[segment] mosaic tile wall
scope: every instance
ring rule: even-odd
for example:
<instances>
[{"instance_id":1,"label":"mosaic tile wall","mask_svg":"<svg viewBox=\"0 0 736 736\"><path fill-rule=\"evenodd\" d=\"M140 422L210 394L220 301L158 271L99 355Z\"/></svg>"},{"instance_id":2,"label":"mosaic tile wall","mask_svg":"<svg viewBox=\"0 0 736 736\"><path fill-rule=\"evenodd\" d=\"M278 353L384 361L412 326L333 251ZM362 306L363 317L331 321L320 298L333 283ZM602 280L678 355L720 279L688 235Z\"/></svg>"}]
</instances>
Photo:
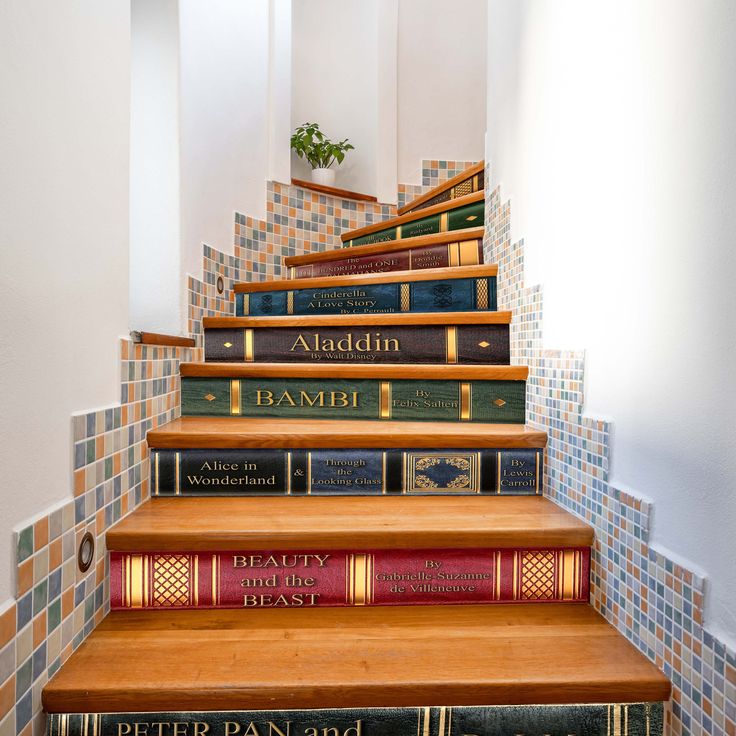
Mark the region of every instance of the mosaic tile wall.
<instances>
[{"instance_id":1,"label":"mosaic tile wall","mask_svg":"<svg viewBox=\"0 0 736 736\"><path fill-rule=\"evenodd\" d=\"M669 736L736 735L736 655L703 629L704 580L651 549L648 544L652 506L609 484L608 473L611 439L610 424L583 416L584 353L546 350L542 349L542 289L524 285L524 243L510 241L510 209L497 190L487 191L485 260L499 264L499 308L513 310L512 361L530 365L526 413L531 423L548 431L546 494L595 527L591 588L593 605L665 673L673 682L673 697L666 716ZM487 167L486 181L492 180Z\"/></svg>"},{"instance_id":2,"label":"mosaic tile wall","mask_svg":"<svg viewBox=\"0 0 736 736\"><path fill-rule=\"evenodd\" d=\"M433 160L422 160L422 185L410 184L399 184L398 195L398 209L414 199L424 194L430 189L461 173L461 172L477 163L477 161L455 161Z\"/></svg>"}]
</instances>

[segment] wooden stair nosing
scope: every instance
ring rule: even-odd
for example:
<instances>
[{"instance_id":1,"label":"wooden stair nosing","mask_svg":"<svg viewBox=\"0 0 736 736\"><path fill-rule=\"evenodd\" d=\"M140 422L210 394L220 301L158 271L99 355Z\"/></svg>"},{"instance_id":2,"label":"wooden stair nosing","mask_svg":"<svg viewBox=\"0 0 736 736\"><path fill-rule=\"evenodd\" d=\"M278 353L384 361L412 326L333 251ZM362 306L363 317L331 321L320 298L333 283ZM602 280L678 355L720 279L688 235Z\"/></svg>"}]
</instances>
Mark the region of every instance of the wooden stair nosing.
<instances>
[{"instance_id":1,"label":"wooden stair nosing","mask_svg":"<svg viewBox=\"0 0 736 736\"><path fill-rule=\"evenodd\" d=\"M107 531L107 550L140 552L155 551L206 552L261 549L407 549L585 547L593 543L593 528L542 496L359 496L341 497L319 496L269 496L265 497L197 497L157 498L145 503Z\"/></svg>"},{"instance_id":2,"label":"wooden stair nosing","mask_svg":"<svg viewBox=\"0 0 736 736\"><path fill-rule=\"evenodd\" d=\"M165 712L209 710L279 709L463 705L655 702L669 699L671 689L666 677L587 604L541 604L480 606L419 606L409 607L115 612L106 617L43 689L42 703L46 712Z\"/></svg>"},{"instance_id":3,"label":"wooden stair nosing","mask_svg":"<svg viewBox=\"0 0 736 736\"><path fill-rule=\"evenodd\" d=\"M365 227L342 233L340 237L343 242L359 238L377 232L388 229L414 221L460 208L466 205L484 200L485 194L484 189L467 195L436 204L429 207L414 211L392 218L374 223Z\"/></svg>"},{"instance_id":4,"label":"wooden stair nosing","mask_svg":"<svg viewBox=\"0 0 736 736\"><path fill-rule=\"evenodd\" d=\"M288 280L278 279L255 282L244 282L235 284L233 288L235 293L250 293L268 291L288 291L315 288L340 288L351 286L406 282L415 282L472 278L495 277L498 272L498 266L494 264L483 264L472 266L463 266L407 271L397 271L324 277L313 277Z\"/></svg>"},{"instance_id":5,"label":"wooden stair nosing","mask_svg":"<svg viewBox=\"0 0 736 736\"><path fill-rule=\"evenodd\" d=\"M292 267L324 261L337 260L373 255L379 255L393 252L474 240L482 240L485 231L484 227L474 227L396 240L355 246L348 248L338 248L295 256L288 256L284 258L284 264L288 267Z\"/></svg>"},{"instance_id":6,"label":"wooden stair nosing","mask_svg":"<svg viewBox=\"0 0 736 736\"><path fill-rule=\"evenodd\" d=\"M402 326L433 325L511 324L512 313L508 311L469 311L465 312L433 312L429 313L417 312L317 315L299 315L228 317L203 317L203 329L282 327L292 326L305 328L335 326L376 326L397 325Z\"/></svg>"},{"instance_id":7,"label":"wooden stair nosing","mask_svg":"<svg viewBox=\"0 0 736 736\"><path fill-rule=\"evenodd\" d=\"M399 380L458 380L462 381L515 380L527 380L529 370L527 366L505 365L407 364L346 364L212 362L203 363L180 363L180 373L182 377L236 378L269 377L340 378Z\"/></svg>"},{"instance_id":8,"label":"wooden stair nosing","mask_svg":"<svg viewBox=\"0 0 736 736\"><path fill-rule=\"evenodd\" d=\"M484 171L485 162L482 160L477 163L469 167L458 174L442 183L437 185L421 195L417 197L403 206L397 209L397 214L402 215L413 211L421 204L432 199L439 194L450 189L468 179Z\"/></svg>"},{"instance_id":9,"label":"wooden stair nosing","mask_svg":"<svg viewBox=\"0 0 736 736\"><path fill-rule=\"evenodd\" d=\"M156 449L210 448L215 449L250 448L371 448L448 449L486 448L509 449L546 447L547 433L523 425L429 422L402 422L359 420L272 419L232 417L203 417L193 416L179 418L149 431L147 437L149 447Z\"/></svg>"}]
</instances>

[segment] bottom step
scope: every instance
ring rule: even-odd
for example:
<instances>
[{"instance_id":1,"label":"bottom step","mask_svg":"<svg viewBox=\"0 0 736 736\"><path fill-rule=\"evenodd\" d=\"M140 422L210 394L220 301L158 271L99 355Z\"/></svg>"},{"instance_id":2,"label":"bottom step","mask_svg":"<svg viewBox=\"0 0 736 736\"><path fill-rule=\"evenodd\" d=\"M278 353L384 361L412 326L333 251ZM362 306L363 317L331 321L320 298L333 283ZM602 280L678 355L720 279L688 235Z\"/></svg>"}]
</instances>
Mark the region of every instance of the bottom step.
<instances>
[{"instance_id":1,"label":"bottom step","mask_svg":"<svg viewBox=\"0 0 736 736\"><path fill-rule=\"evenodd\" d=\"M541 734L549 736L661 736L663 731L663 708L661 703L631 703L626 704L499 706L384 708L246 711L85 714L51 715L48 725L47 736L190 736L411 736L521 736Z\"/></svg>"},{"instance_id":2,"label":"bottom step","mask_svg":"<svg viewBox=\"0 0 736 736\"><path fill-rule=\"evenodd\" d=\"M43 689L43 706L48 713L112 713L390 707L414 707L418 705L521 705L660 702L669 698L670 686L666 678L590 606L560 604L498 605L490 607L468 606L369 608L281 609L238 611L136 611L111 613ZM138 731L131 736L159 736L158 731ZM416 721L410 729L407 721L406 735L416 733ZM174 736L206 736L182 732ZM484 731L463 731L480 736Z\"/></svg>"}]
</instances>

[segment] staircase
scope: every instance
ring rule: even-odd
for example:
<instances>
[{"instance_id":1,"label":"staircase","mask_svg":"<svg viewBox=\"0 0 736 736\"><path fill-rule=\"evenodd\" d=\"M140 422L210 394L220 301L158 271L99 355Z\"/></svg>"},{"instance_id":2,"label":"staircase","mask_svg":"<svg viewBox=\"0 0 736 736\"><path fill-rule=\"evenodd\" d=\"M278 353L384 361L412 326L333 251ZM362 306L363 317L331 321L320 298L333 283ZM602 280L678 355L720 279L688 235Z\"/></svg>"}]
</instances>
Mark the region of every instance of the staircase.
<instances>
[{"instance_id":1,"label":"staircase","mask_svg":"<svg viewBox=\"0 0 736 736\"><path fill-rule=\"evenodd\" d=\"M181 365L182 417L149 433L152 499L107 531L112 611L43 689L49 736L400 736L487 736L519 734L645 736L662 734L662 702L669 698L669 681L588 605L592 528L542 496L546 434L525 424L526 366L510 366L509 313L496 310L497 267L482 262L483 168L470 170L407 205L398 217L342 235L344 248L286 259L290 279L236 285L236 316L205 319L205 362Z\"/></svg>"}]
</instances>

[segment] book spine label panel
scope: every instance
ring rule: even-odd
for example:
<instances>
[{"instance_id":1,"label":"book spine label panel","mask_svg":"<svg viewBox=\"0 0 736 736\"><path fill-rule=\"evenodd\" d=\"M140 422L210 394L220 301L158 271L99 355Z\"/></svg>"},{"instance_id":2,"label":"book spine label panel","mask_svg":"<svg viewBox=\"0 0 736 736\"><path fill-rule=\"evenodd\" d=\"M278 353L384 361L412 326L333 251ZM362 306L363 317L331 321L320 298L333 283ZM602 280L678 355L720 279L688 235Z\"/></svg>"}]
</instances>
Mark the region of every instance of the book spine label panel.
<instances>
[{"instance_id":1,"label":"book spine label panel","mask_svg":"<svg viewBox=\"0 0 736 736\"><path fill-rule=\"evenodd\" d=\"M312 289L280 290L236 294L236 315L241 316L349 314L419 312L476 311L496 311L496 277L477 278L449 279L427 281L386 283Z\"/></svg>"},{"instance_id":2,"label":"book spine label panel","mask_svg":"<svg viewBox=\"0 0 736 736\"><path fill-rule=\"evenodd\" d=\"M525 381L460 381L444 380L428 381L360 379L244 378L239 379L182 377L182 415L187 416L227 416L348 419L477 421L482 422L523 424L525 420Z\"/></svg>"},{"instance_id":3,"label":"book spine label panel","mask_svg":"<svg viewBox=\"0 0 736 736\"><path fill-rule=\"evenodd\" d=\"M438 214L426 216L385 230L381 230L367 235L345 241L344 247L372 244L392 240L396 240L464 229L482 225L484 221L484 201L479 201Z\"/></svg>"},{"instance_id":4,"label":"book spine label panel","mask_svg":"<svg viewBox=\"0 0 736 736\"><path fill-rule=\"evenodd\" d=\"M600 703L567 705L516 705L447 707L441 706L253 711L145 712L48 714L46 736L407 736L413 734L431 736L663 736L663 703Z\"/></svg>"},{"instance_id":5,"label":"book spine label panel","mask_svg":"<svg viewBox=\"0 0 736 736\"><path fill-rule=\"evenodd\" d=\"M221 552L110 552L111 609L269 608L337 606L481 604L519 602L587 602L590 548L362 550L252 550Z\"/></svg>"},{"instance_id":6,"label":"book spine label panel","mask_svg":"<svg viewBox=\"0 0 736 736\"><path fill-rule=\"evenodd\" d=\"M482 240L469 240L461 242L407 249L384 254L355 256L293 267L289 269L289 278L303 278L327 276L352 275L408 270L419 270L459 266L477 265L483 263Z\"/></svg>"},{"instance_id":7,"label":"book spine label panel","mask_svg":"<svg viewBox=\"0 0 736 736\"><path fill-rule=\"evenodd\" d=\"M544 450L539 448L489 449L259 449L193 449L151 451L152 492L155 496L323 495L539 495L542 488Z\"/></svg>"},{"instance_id":8,"label":"book spine label panel","mask_svg":"<svg viewBox=\"0 0 736 736\"><path fill-rule=\"evenodd\" d=\"M510 330L508 324L465 325L399 325L342 327L328 326L313 328L292 327L220 328L205 329L205 360L218 362L339 363L372 363L377 364L416 363L508 365L510 361Z\"/></svg>"}]
</instances>

